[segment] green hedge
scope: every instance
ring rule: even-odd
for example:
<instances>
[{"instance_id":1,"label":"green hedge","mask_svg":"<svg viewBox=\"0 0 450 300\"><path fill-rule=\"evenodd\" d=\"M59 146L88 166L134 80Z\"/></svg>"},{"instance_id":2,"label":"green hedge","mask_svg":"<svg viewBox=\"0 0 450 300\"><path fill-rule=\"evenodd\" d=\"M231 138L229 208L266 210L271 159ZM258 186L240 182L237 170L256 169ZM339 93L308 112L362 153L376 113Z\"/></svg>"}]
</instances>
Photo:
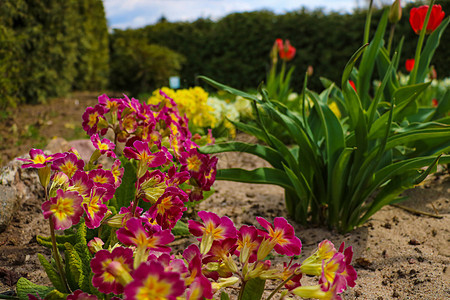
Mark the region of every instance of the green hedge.
<instances>
[{"instance_id":1,"label":"green hedge","mask_svg":"<svg viewBox=\"0 0 450 300\"><path fill-rule=\"evenodd\" d=\"M45 101L49 97L61 96L74 89L101 89L106 86L108 73L108 33L102 0L1 0L0 5L0 69L0 107L12 106L22 102L33 103Z\"/></svg>"},{"instance_id":2,"label":"green hedge","mask_svg":"<svg viewBox=\"0 0 450 300\"><path fill-rule=\"evenodd\" d=\"M163 22L135 30L134 34L147 39L147 43L157 43L180 53L187 58L180 73L183 87L196 85L196 75L205 75L240 89L248 89L256 86L265 79L265 74L269 66L269 53L275 38L289 39L297 49L297 54L292 63L296 68L293 78L293 86L296 91L300 90L306 68L311 64L314 68L314 75L309 86L314 89L321 89L320 75L338 81L346 62L353 52L361 46L366 13L365 11L358 11L353 14L324 14L319 11L303 10L280 15L267 11L231 14L216 22L206 19L200 19L194 22L179 22L173 23ZM409 24L409 12L411 4L403 9L403 16L396 29L396 34L393 46L397 44L401 36L405 36L401 63L413 57L418 37L412 31ZM450 44L450 34L444 34L441 41L441 46L435 55L433 62L440 78L450 76L450 70L444 66L450 65L450 47L443 47ZM380 10L374 11L371 29L373 33L382 14ZM435 2L441 4L445 12L450 13L450 1L439 1Z\"/></svg>"}]
</instances>

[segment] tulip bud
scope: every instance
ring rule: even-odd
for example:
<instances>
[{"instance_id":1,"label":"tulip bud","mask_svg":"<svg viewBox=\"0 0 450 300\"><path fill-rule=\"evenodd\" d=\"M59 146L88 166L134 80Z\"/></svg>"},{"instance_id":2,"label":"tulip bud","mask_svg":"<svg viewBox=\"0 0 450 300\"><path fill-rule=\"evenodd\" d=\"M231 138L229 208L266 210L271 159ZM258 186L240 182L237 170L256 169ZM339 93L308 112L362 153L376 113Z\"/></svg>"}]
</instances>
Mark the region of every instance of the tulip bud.
<instances>
[{"instance_id":1,"label":"tulip bud","mask_svg":"<svg viewBox=\"0 0 450 300\"><path fill-rule=\"evenodd\" d=\"M308 77L311 77L313 74L314 69L313 68L310 64L307 69L307 73L306 71Z\"/></svg>"},{"instance_id":2,"label":"tulip bud","mask_svg":"<svg viewBox=\"0 0 450 300\"><path fill-rule=\"evenodd\" d=\"M429 76L431 80L437 79L437 74L436 70L432 64L429 74Z\"/></svg>"},{"instance_id":3,"label":"tulip bud","mask_svg":"<svg viewBox=\"0 0 450 300\"><path fill-rule=\"evenodd\" d=\"M395 0L391 7L390 6L389 17L389 22L394 24L398 22L401 18L402 14L402 9L401 5L400 0Z\"/></svg>"}]
</instances>

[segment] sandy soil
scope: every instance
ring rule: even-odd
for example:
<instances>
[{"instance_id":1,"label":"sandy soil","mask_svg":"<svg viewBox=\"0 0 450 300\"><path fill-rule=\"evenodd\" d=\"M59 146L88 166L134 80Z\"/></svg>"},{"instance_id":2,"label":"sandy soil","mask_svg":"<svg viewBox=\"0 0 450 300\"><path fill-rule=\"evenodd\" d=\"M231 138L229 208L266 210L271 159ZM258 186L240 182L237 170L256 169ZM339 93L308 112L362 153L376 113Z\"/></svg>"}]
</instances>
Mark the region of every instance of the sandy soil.
<instances>
[{"instance_id":1,"label":"sandy soil","mask_svg":"<svg viewBox=\"0 0 450 300\"><path fill-rule=\"evenodd\" d=\"M441 218L414 214L400 208L389 206L385 207L376 214L363 226L350 233L343 235L320 227L310 228L297 225L293 222L297 235L303 242L302 256L306 257L312 252L320 241L327 238L337 245L344 241L348 245L352 245L355 252L353 263L358 273L357 285L343 296L347 299L450 299L450 271L448 267L450 260L450 175L429 176L425 184L405 192L409 199L401 205L434 214L438 213ZM5 232L0 233L0 293L12 291L19 277L23 276L38 284L48 284L45 274L38 261L36 253L50 254L49 250L37 244L36 235L49 235L49 230L40 210L42 199L31 199L21 204L21 208L15 215L12 223ZM221 181L217 181L214 185L216 193L206 201L200 204L198 210L206 210L230 217L238 227L243 224L256 224L255 216L261 216L271 220L278 215L289 219L284 208L283 191L280 187L265 185L254 185ZM249 155L226 153L219 156L219 168L240 167L251 169L265 165L264 161ZM182 249L191 241L182 239L174 242L174 248ZM282 257L275 257L275 263L281 263ZM87 97L86 102L95 101L95 97ZM9 154L2 153L4 159L9 159Z\"/></svg>"}]
</instances>

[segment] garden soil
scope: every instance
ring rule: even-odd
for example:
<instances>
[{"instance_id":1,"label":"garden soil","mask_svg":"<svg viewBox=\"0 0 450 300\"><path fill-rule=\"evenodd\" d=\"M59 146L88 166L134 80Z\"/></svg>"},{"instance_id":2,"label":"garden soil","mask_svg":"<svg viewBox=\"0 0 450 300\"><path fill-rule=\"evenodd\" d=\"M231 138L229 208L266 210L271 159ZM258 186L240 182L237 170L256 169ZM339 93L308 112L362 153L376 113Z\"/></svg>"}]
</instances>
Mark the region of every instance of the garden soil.
<instances>
[{"instance_id":1,"label":"garden soil","mask_svg":"<svg viewBox=\"0 0 450 300\"><path fill-rule=\"evenodd\" d=\"M294 225L297 236L302 240L303 246L300 261L313 252L318 243L324 239L330 240L338 247L342 241L354 248L353 264L358 274L356 286L344 294L344 299L450 299L450 272L448 268L450 260L450 176L444 172L428 177L425 183L404 193L407 199L402 205L410 209L440 216L436 217L411 212L400 207L386 206L373 216L365 225L346 234L340 234L322 227L307 227L296 224L287 215L285 208L282 189L276 186L217 181L214 185L215 193L196 208L228 216L239 226L245 224L257 225L256 216L261 216L269 220L281 216L287 218ZM69 139L74 136L74 128L81 125L81 116L86 106L95 104L97 98L91 94L74 94L72 97L54 100L46 105L30 106L22 106L2 118L0 129L2 133L2 147L0 151L3 165L13 158L25 154L36 141L21 138L29 125L39 128L40 139L36 142L41 143L57 136ZM22 276L38 284L50 284L37 258L37 252L49 258L50 250L36 243L36 235L49 235L49 230L41 212L42 198L33 198L21 204L10 225L0 236L0 293L7 293L13 291L18 278ZM250 169L267 165L264 161L249 155L233 153L219 154L219 168L239 167ZM190 238L180 237L173 242L172 248L182 250L195 240ZM281 265L284 258L276 255L273 259L275 264ZM314 284L313 278L305 277L302 282ZM236 295L236 287L227 289L231 295ZM248 141L252 137L244 136L237 136ZM274 289L273 285L269 283L267 288ZM195 211L190 213L196 218Z\"/></svg>"}]
</instances>

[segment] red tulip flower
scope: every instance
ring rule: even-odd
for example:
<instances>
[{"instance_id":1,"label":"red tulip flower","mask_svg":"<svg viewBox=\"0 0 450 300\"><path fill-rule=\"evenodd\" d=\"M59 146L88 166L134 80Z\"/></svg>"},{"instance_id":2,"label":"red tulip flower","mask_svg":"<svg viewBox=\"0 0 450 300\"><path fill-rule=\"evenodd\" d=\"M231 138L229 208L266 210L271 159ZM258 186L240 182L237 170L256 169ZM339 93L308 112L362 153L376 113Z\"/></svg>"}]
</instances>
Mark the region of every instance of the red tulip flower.
<instances>
[{"instance_id":1,"label":"red tulip flower","mask_svg":"<svg viewBox=\"0 0 450 300\"><path fill-rule=\"evenodd\" d=\"M409 20L412 28L416 34L420 34L425 20L428 8L428 5L424 5L417 8L412 8L410 12L410 18ZM435 30L441 23L445 15L442 9L441 5L433 5L428 23L426 29L426 33L429 34Z\"/></svg>"},{"instance_id":2,"label":"red tulip flower","mask_svg":"<svg viewBox=\"0 0 450 300\"><path fill-rule=\"evenodd\" d=\"M356 86L354 82L351 80L349 80L349 83L351 86L355 91L356 93L357 91Z\"/></svg>"},{"instance_id":3,"label":"red tulip flower","mask_svg":"<svg viewBox=\"0 0 450 300\"><path fill-rule=\"evenodd\" d=\"M412 71L414 67L415 61L414 59L407 59L405 63L405 67L408 72L411 72Z\"/></svg>"},{"instance_id":4,"label":"red tulip flower","mask_svg":"<svg viewBox=\"0 0 450 300\"><path fill-rule=\"evenodd\" d=\"M296 51L296 48L292 46L291 45L289 41L290 40L286 40L283 45L283 43L282 39L276 39L276 42L275 42L278 48L280 58L285 61L289 61L292 60L295 55Z\"/></svg>"},{"instance_id":5,"label":"red tulip flower","mask_svg":"<svg viewBox=\"0 0 450 300\"><path fill-rule=\"evenodd\" d=\"M432 105L433 107L437 107L439 103L437 99L432 99Z\"/></svg>"}]
</instances>

